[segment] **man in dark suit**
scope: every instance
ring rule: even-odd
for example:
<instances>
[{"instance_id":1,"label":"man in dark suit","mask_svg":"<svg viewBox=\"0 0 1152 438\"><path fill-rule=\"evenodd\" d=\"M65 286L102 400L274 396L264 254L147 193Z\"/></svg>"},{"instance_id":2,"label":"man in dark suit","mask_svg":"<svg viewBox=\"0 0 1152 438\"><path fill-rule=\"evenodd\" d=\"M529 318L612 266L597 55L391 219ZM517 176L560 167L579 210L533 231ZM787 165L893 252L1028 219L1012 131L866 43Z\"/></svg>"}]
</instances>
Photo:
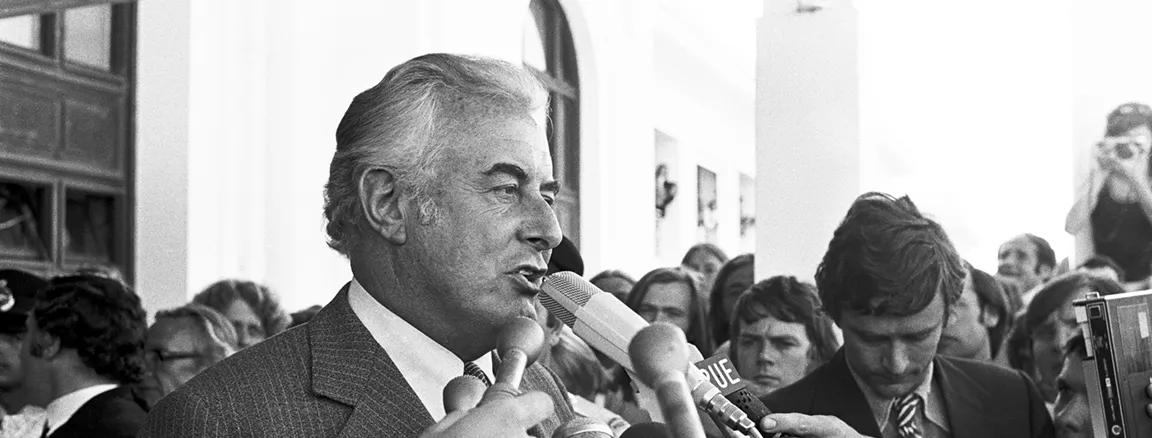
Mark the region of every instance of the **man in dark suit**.
<instances>
[{"instance_id":1,"label":"man in dark suit","mask_svg":"<svg viewBox=\"0 0 1152 438\"><path fill-rule=\"evenodd\" d=\"M83 275L53 279L38 295L31 315L27 320L27 329L21 355L27 366L43 369L47 375L50 401L46 408L47 420L41 436L56 438L83 437L135 437L146 417L147 407L143 400L136 398L128 385L139 381L144 371L143 347L147 325L146 314L137 295L127 286L119 281L93 276Z\"/></svg>"},{"instance_id":2,"label":"man in dark suit","mask_svg":"<svg viewBox=\"0 0 1152 438\"><path fill-rule=\"evenodd\" d=\"M937 345L963 287L964 269L956 252L941 226L922 215L908 197L897 199L885 194L871 193L859 196L836 231L815 277L825 310L843 330L844 345L832 360L797 382L762 399L771 411L829 417L780 417L786 423L800 418L809 422L807 432L799 436L852 436L856 433L874 437L954 437L958 438L993 437L1016 438L1054 436L1053 426L1036 386L1025 374L981 362L937 356ZM815 427L817 423L835 423L855 429Z\"/></svg>"},{"instance_id":3,"label":"man in dark suit","mask_svg":"<svg viewBox=\"0 0 1152 438\"><path fill-rule=\"evenodd\" d=\"M239 352L199 375L158 403L144 428L143 437L282 436L418 436L550 436L559 425L575 416L557 378L537 363L528 368L521 388L531 391L505 407L482 405L460 419L462 427L444 427L457 418L445 411L441 392L449 380L465 373L489 380L499 330L517 316L535 317L535 303L552 251L563 239L552 205L558 193L545 133L546 92L525 68L490 59L435 54L418 57L392 69L379 84L355 97L336 131L337 147L326 188L325 211L330 246L349 258L354 278L308 323ZM530 422L506 421L541 405L547 409L519 417Z\"/></svg>"}]
</instances>

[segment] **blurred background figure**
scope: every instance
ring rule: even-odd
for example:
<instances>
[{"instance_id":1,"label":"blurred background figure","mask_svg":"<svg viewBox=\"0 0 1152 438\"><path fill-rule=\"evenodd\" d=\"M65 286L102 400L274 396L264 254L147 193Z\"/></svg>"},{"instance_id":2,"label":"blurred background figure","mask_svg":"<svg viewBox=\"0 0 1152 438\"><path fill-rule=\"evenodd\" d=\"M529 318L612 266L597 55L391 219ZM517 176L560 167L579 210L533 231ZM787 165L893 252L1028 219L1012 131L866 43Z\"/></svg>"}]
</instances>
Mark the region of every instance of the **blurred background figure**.
<instances>
[{"instance_id":1,"label":"blurred background figure","mask_svg":"<svg viewBox=\"0 0 1152 438\"><path fill-rule=\"evenodd\" d=\"M995 359L1012 321L1005 294L1000 285L993 276L964 262L968 273L965 278L963 290L959 298L952 306L950 318L943 329L938 350L938 354L989 362Z\"/></svg>"},{"instance_id":2,"label":"blurred background figure","mask_svg":"<svg viewBox=\"0 0 1152 438\"><path fill-rule=\"evenodd\" d=\"M1077 271L1086 273L1092 275L1103 277L1121 284L1125 284L1126 272L1116 262L1109 257L1097 254L1084 261L1081 265L1077 267Z\"/></svg>"},{"instance_id":3,"label":"blurred background figure","mask_svg":"<svg viewBox=\"0 0 1152 438\"><path fill-rule=\"evenodd\" d=\"M1055 253L1048 242L1044 239L1032 234L1024 233L1013 238L1000 245L998 252L998 265L997 276L1006 280L1018 283L1022 295L1008 298L1021 303L1020 307L1025 306L1043 283L1053 276L1056 265Z\"/></svg>"},{"instance_id":4,"label":"blurred background figure","mask_svg":"<svg viewBox=\"0 0 1152 438\"><path fill-rule=\"evenodd\" d=\"M1057 395L1056 379L1064 362L1064 346L1080 330L1075 318L1072 302L1085 296L1088 291L1095 291L1103 296L1125 292L1121 285L1110 280L1077 272L1072 272L1052 280L1039 291L1028 307L1012 340L1020 345L1010 346L1010 364L1033 377L1051 412Z\"/></svg>"},{"instance_id":5,"label":"blurred background figure","mask_svg":"<svg viewBox=\"0 0 1152 438\"><path fill-rule=\"evenodd\" d=\"M314 305L290 314L291 322L288 328L299 326L308 322L323 308L319 305Z\"/></svg>"},{"instance_id":6,"label":"blurred background figure","mask_svg":"<svg viewBox=\"0 0 1152 438\"><path fill-rule=\"evenodd\" d=\"M709 243L700 243L691 247L685 254L680 265L694 271L702 276L701 284L701 288L697 291L702 301L708 303L712 286L715 282L715 278L722 265L729 260L725 252L716 245Z\"/></svg>"},{"instance_id":7,"label":"blurred background figure","mask_svg":"<svg viewBox=\"0 0 1152 438\"><path fill-rule=\"evenodd\" d=\"M36 293L48 284L47 280L28 272L11 269L0 270L0 405L3 409L3 417L0 423L0 438L38 436L42 431L46 416L44 408L50 400L43 370L31 367L21 358L20 354L26 333L26 321L33 307Z\"/></svg>"},{"instance_id":8,"label":"blurred background figure","mask_svg":"<svg viewBox=\"0 0 1152 438\"><path fill-rule=\"evenodd\" d=\"M1149 149L1152 145L1152 108L1142 103L1130 102L1119 106L1108 115L1104 139L1096 143L1094 166L1091 168L1086 187L1067 215L1065 229L1077 237L1077 243L1089 253L1107 256L1116 262L1126 273L1128 290L1146 289L1152 269L1152 186L1149 176Z\"/></svg>"},{"instance_id":9,"label":"blurred background figure","mask_svg":"<svg viewBox=\"0 0 1152 438\"><path fill-rule=\"evenodd\" d=\"M237 336L239 348L243 349L260 342L285 330L291 322L291 317L282 307L278 297L266 286L250 281L234 279L220 280L193 297L192 302L210 307L219 312L232 322Z\"/></svg>"},{"instance_id":10,"label":"blurred background figure","mask_svg":"<svg viewBox=\"0 0 1152 438\"><path fill-rule=\"evenodd\" d=\"M840 346L834 333L832 320L823 313L814 285L803 283L791 276L776 276L755 284L738 298L733 310L734 315L730 328L732 341L729 356L738 373L749 385L749 390L761 398L775 390L791 384L802 378L811 370L823 364L833 357Z\"/></svg>"},{"instance_id":11,"label":"blurred background figure","mask_svg":"<svg viewBox=\"0 0 1152 438\"><path fill-rule=\"evenodd\" d=\"M1065 358L1057 380L1057 386L1058 392L1054 408L1054 421L1058 438L1092 438L1091 413L1082 364L1087 355L1087 351L1082 333L1077 333L1064 345L1064 352Z\"/></svg>"},{"instance_id":12,"label":"blurred background figure","mask_svg":"<svg viewBox=\"0 0 1152 438\"><path fill-rule=\"evenodd\" d=\"M707 310L712 328L713 342L718 345L716 352L726 354L729 347L729 326L732 321L733 309L741 295L754 283L754 254L742 254L730 260L723 265L716 276L712 294L709 301Z\"/></svg>"},{"instance_id":13,"label":"blurred background figure","mask_svg":"<svg viewBox=\"0 0 1152 438\"><path fill-rule=\"evenodd\" d=\"M46 407L47 417L44 436L56 438L81 437L134 437L144 422L148 408L146 401L136 396L129 386L140 381L145 371L143 351L147 327L146 314L136 293L121 282L97 276L83 275L55 278L38 294L27 327L21 357L28 367L44 369L47 377L50 402Z\"/></svg>"},{"instance_id":14,"label":"blurred background figure","mask_svg":"<svg viewBox=\"0 0 1152 438\"><path fill-rule=\"evenodd\" d=\"M231 322L214 309L198 304L189 304L178 308L160 311L155 315L155 321L148 330L144 350L150 372L142 386L147 401L152 405L161 398L167 395L204 370L222 360L238 350L237 336Z\"/></svg>"},{"instance_id":15,"label":"blurred background figure","mask_svg":"<svg viewBox=\"0 0 1152 438\"><path fill-rule=\"evenodd\" d=\"M684 331L688 342L696 347L704 357L711 356L714 347L711 340L711 331L708 325L704 308L699 297L700 279L696 273L682 267L671 267L652 270L640 279L629 294L626 304L642 317L650 323L660 321L671 323Z\"/></svg>"},{"instance_id":16,"label":"blurred background figure","mask_svg":"<svg viewBox=\"0 0 1152 438\"><path fill-rule=\"evenodd\" d=\"M605 292L610 293L622 302L626 301L629 293L636 283L634 279L622 271L618 270L605 270L588 280L598 288Z\"/></svg>"},{"instance_id":17,"label":"blurred background figure","mask_svg":"<svg viewBox=\"0 0 1152 438\"><path fill-rule=\"evenodd\" d=\"M89 264L76 269L75 275L89 275L101 277L123 282L125 282L124 275L119 269L114 266L99 264Z\"/></svg>"}]
</instances>

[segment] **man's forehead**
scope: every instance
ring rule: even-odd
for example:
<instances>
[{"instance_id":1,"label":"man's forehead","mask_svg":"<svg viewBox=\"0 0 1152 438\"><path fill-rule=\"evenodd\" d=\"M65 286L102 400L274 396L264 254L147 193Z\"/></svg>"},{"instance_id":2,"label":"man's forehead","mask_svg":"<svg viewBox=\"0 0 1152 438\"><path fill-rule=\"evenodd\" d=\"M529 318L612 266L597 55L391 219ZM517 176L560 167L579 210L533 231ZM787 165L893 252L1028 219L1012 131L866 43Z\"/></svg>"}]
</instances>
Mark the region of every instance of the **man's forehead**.
<instances>
[{"instance_id":1,"label":"man's forehead","mask_svg":"<svg viewBox=\"0 0 1152 438\"><path fill-rule=\"evenodd\" d=\"M1031 240L1024 236L1019 236L1008 241L1001 245L1000 252L1003 252L1007 250L1021 250L1028 254L1032 254L1035 253L1035 246Z\"/></svg>"}]
</instances>

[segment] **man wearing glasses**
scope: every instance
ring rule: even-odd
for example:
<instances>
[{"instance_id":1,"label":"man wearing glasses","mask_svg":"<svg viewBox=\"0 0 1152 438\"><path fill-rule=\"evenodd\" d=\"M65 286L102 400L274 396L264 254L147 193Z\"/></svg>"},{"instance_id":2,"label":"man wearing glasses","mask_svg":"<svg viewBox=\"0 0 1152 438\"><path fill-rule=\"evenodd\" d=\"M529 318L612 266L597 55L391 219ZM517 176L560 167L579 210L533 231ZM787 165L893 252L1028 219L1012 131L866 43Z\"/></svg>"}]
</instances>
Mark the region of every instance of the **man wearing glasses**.
<instances>
[{"instance_id":1,"label":"man wearing glasses","mask_svg":"<svg viewBox=\"0 0 1152 438\"><path fill-rule=\"evenodd\" d=\"M141 386L146 399L152 404L173 391L204 370L222 360L238 350L237 334L229 320L212 308L197 304L190 304L177 308L158 312L152 325L148 330L145 346L145 352L150 372Z\"/></svg>"}]
</instances>

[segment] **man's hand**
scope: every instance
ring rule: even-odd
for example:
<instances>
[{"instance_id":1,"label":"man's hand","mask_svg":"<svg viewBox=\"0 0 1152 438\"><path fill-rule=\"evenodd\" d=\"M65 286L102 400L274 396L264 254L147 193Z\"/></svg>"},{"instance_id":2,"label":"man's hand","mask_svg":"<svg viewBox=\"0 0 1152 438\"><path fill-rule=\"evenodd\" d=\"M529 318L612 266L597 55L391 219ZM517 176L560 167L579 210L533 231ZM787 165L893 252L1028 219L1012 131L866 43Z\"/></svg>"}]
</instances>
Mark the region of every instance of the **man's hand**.
<instances>
[{"instance_id":1,"label":"man's hand","mask_svg":"<svg viewBox=\"0 0 1152 438\"><path fill-rule=\"evenodd\" d=\"M1132 160L1138 159L1139 153L1129 158L1122 158L1115 151L1116 145L1120 143L1128 142L1128 139L1107 138L1097 144L1097 151L1096 158L1099 165L1102 169L1111 174L1114 174L1131 184L1148 184L1148 179L1147 175L1138 172Z\"/></svg>"},{"instance_id":2,"label":"man's hand","mask_svg":"<svg viewBox=\"0 0 1152 438\"><path fill-rule=\"evenodd\" d=\"M518 396L494 400L482 406L459 410L448 414L444 419L425 430L420 437L425 438L505 437L528 437L527 430L553 414L553 402L549 396L542 392L531 391Z\"/></svg>"},{"instance_id":3,"label":"man's hand","mask_svg":"<svg viewBox=\"0 0 1152 438\"><path fill-rule=\"evenodd\" d=\"M830 416L812 416L795 413L775 413L764 416L759 425L761 430L765 435L779 433L801 438L859 438L864 437L838 418Z\"/></svg>"}]
</instances>

